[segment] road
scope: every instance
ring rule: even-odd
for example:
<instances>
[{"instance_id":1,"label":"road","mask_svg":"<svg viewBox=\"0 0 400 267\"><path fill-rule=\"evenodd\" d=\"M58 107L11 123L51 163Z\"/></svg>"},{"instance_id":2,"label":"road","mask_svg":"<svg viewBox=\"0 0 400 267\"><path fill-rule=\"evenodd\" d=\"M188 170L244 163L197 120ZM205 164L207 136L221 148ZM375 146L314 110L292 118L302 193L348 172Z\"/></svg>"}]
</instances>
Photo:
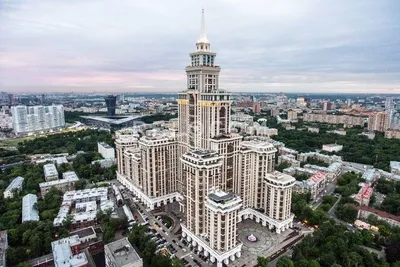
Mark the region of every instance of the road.
<instances>
[{"instance_id":1,"label":"road","mask_svg":"<svg viewBox=\"0 0 400 267\"><path fill-rule=\"evenodd\" d=\"M336 185L335 183L328 182L330 183L327 183L325 190L320 193L317 197L315 202L313 202L312 207L315 210L321 204L323 200L323 196L328 195L334 194L333 193L335 189Z\"/></svg>"},{"instance_id":2,"label":"road","mask_svg":"<svg viewBox=\"0 0 400 267\"><path fill-rule=\"evenodd\" d=\"M174 255L180 259L186 259L190 265L195 266L199 265L192 260L195 259L204 266L208 266L204 261L199 258L197 254L193 253L189 248L189 247L182 243L178 237L172 234L166 226L161 223L143 204L139 202L135 202L135 205L139 207L142 211L137 210L133 212L138 214L142 213L145 217L147 216L149 224L168 242L167 247L170 243L177 251ZM175 240L175 242L172 241Z\"/></svg>"}]
</instances>

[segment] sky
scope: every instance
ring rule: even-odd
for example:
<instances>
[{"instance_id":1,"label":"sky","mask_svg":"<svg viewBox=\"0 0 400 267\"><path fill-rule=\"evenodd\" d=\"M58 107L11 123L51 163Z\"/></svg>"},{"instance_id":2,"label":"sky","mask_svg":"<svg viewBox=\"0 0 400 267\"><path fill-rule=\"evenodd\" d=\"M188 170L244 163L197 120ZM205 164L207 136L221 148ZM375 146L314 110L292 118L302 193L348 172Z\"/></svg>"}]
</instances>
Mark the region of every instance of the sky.
<instances>
[{"instance_id":1,"label":"sky","mask_svg":"<svg viewBox=\"0 0 400 267\"><path fill-rule=\"evenodd\" d=\"M205 20L207 35L212 51L217 53L216 63L221 66L220 87L233 92L360 93L400 93L400 0L181 0L0 0L0 91L27 92L176 92L186 89L186 75L184 69L189 63L189 53L195 51L195 44L200 34L201 8L205 8Z\"/></svg>"}]
</instances>

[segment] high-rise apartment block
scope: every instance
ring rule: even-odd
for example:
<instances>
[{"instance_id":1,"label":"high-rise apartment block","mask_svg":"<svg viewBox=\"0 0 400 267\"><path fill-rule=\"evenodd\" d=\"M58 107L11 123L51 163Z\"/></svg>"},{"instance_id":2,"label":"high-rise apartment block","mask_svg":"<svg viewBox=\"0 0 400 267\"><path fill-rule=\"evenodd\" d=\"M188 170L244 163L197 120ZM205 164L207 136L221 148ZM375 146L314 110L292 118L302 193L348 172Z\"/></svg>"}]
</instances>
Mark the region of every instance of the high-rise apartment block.
<instances>
[{"instance_id":1,"label":"high-rise apartment block","mask_svg":"<svg viewBox=\"0 0 400 267\"><path fill-rule=\"evenodd\" d=\"M378 112L375 114L373 114L369 116L368 123L368 130L371 131L383 132L387 130L389 128L390 118L390 114L387 112Z\"/></svg>"},{"instance_id":2,"label":"high-rise apartment block","mask_svg":"<svg viewBox=\"0 0 400 267\"><path fill-rule=\"evenodd\" d=\"M303 116L303 120L306 122L318 122L332 124L342 124L346 127L361 126L363 127L365 122L365 118L360 116L340 115L321 114L317 113L305 113Z\"/></svg>"},{"instance_id":3,"label":"high-rise apartment block","mask_svg":"<svg viewBox=\"0 0 400 267\"><path fill-rule=\"evenodd\" d=\"M42 106L25 106L19 105L11 108L12 117L14 133L19 134L26 134L57 129L61 128L65 126L64 109L62 105Z\"/></svg>"},{"instance_id":4,"label":"high-rise apartment block","mask_svg":"<svg viewBox=\"0 0 400 267\"><path fill-rule=\"evenodd\" d=\"M186 68L187 78L187 89L178 95L178 130L156 128L151 130L125 129L116 132L117 179L125 186L150 209L175 201L179 202L184 218L182 225L182 235L220 267L241 256L242 243L237 239L237 223L248 218L254 219L269 229L279 233L291 227L294 215L290 213L291 194L295 179L289 175L274 171L277 149L270 143L257 138L246 141L240 136L231 132L231 94L219 87L219 77L220 67L215 64L216 53L211 52L210 44L206 37L203 13L200 39L196 42L196 51L190 54L190 63Z\"/></svg>"}]
</instances>

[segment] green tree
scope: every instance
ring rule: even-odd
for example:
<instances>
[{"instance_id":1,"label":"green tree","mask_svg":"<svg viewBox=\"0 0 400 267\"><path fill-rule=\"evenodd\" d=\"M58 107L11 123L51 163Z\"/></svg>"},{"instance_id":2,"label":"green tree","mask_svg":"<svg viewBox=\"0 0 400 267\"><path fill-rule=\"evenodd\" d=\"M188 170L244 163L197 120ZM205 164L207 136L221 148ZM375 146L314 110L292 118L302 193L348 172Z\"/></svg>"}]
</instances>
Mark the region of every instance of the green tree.
<instances>
[{"instance_id":1,"label":"green tree","mask_svg":"<svg viewBox=\"0 0 400 267\"><path fill-rule=\"evenodd\" d=\"M257 258L257 266L260 267L268 267L268 259L264 257L260 256L258 257Z\"/></svg>"},{"instance_id":2,"label":"green tree","mask_svg":"<svg viewBox=\"0 0 400 267\"><path fill-rule=\"evenodd\" d=\"M294 267L294 264L292 260L287 256L283 256L280 258L279 259L276 264L276 267Z\"/></svg>"}]
</instances>

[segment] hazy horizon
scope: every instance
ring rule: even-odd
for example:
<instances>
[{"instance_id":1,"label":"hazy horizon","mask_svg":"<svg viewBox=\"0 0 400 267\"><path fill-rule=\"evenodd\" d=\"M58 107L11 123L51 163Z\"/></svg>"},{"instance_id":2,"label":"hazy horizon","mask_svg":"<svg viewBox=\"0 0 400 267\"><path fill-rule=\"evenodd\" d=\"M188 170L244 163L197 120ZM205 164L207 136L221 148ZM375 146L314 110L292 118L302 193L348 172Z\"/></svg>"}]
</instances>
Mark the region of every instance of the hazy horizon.
<instances>
[{"instance_id":1,"label":"hazy horizon","mask_svg":"<svg viewBox=\"0 0 400 267\"><path fill-rule=\"evenodd\" d=\"M205 0L201 2L180 0L144 2L140 1L120 0L117 5L109 0L73 0L69 1L35 0L22 0L16 1L0 0L0 91L17 92L44 92L107 93L114 92L137 93L174 93L186 89L186 77L184 69L189 62L189 53L194 51L199 34L201 8L205 9L206 28L212 51L217 53L216 63L221 66L220 85L231 92L327 94L332 93L400 94L400 18L395 10L400 10L400 2L395 0L336 1L292 0L283 2L275 1Z\"/></svg>"}]
</instances>

